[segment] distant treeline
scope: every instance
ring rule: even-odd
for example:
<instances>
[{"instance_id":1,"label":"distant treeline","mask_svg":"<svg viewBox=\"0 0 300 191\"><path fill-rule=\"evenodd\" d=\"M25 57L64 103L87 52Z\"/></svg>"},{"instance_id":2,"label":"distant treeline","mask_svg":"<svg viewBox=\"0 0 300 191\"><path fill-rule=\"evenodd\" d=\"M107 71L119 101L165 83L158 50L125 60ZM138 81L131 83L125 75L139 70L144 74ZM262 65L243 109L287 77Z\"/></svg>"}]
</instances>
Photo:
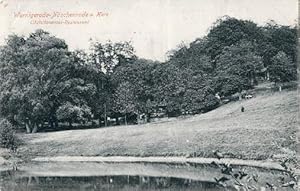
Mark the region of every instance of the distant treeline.
<instances>
[{"instance_id":1,"label":"distant treeline","mask_svg":"<svg viewBox=\"0 0 300 191\"><path fill-rule=\"evenodd\" d=\"M226 96L252 88L256 84L261 81L268 80L279 84L297 79L296 59L297 55L297 27L283 26L271 22L263 26L259 26L251 21L241 20L229 17L224 17L215 22L207 35L188 44L182 44L168 53L168 60L163 63L138 58L130 42L113 42L109 41L105 43L95 42L91 43L90 51L70 51L65 41L54 36L43 30L36 30L27 37L15 35L10 35L7 39L6 44L0 48L0 117L8 119L13 125L26 126L27 132L35 132L46 124L51 128L58 129L58 122L67 122L70 126L75 123L84 123L97 120L102 121L107 125L107 117L115 118L117 123L120 117L125 117L126 123L142 113L146 119L162 112L169 116L177 116L183 114L194 114L208 111L218 107L219 103L217 96Z\"/></svg>"}]
</instances>

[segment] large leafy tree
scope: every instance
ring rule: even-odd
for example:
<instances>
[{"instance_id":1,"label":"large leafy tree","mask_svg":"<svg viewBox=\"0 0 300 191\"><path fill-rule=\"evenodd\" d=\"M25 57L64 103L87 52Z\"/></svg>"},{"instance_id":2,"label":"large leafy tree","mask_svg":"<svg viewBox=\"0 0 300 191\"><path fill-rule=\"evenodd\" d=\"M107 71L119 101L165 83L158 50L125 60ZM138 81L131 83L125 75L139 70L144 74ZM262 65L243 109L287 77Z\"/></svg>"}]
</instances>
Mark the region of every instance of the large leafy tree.
<instances>
[{"instance_id":1,"label":"large leafy tree","mask_svg":"<svg viewBox=\"0 0 300 191\"><path fill-rule=\"evenodd\" d=\"M120 42L114 43L110 41L105 43L101 43L96 41L91 44L91 53L89 56L89 62L93 69L94 73L92 74L94 83L96 86L96 94L94 98L93 96L94 103L92 107L95 117L99 118L99 125L102 118L103 118L106 126L107 126L107 118L108 114L117 116L113 107L113 96L115 89L117 86L112 83L113 79L112 75L120 65L121 66L125 64L132 63L136 60L135 52L133 47L130 42Z\"/></svg>"},{"instance_id":2,"label":"large leafy tree","mask_svg":"<svg viewBox=\"0 0 300 191\"><path fill-rule=\"evenodd\" d=\"M135 51L133 47L130 42L124 41L126 42L120 42L114 43L110 41L109 41L105 43L101 43L96 41L91 44L91 48L92 52L91 54L91 58L100 70L108 74L109 74L114 72L115 68L125 63L131 63L135 61L136 60Z\"/></svg>"},{"instance_id":3,"label":"large leafy tree","mask_svg":"<svg viewBox=\"0 0 300 191\"><path fill-rule=\"evenodd\" d=\"M156 65L151 73L153 80L153 107L163 107L165 108L168 115L171 116L179 115L181 111L182 99L182 94L183 96L185 90L184 77L183 77L179 67L176 66L171 64L165 63L166 64L162 64Z\"/></svg>"},{"instance_id":4,"label":"large leafy tree","mask_svg":"<svg viewBox=\"0 0 300 191\"><path fill-rule=\"evenodd\" d=\"M296 27L286 26L279 25L274 22L269 22L266 26L262 27L262 37L259 41L258 40L260 53L264 60L265 65L268 66L272 63L272 59L278 52L283 51L284 51L291 60L292 62L296 62L297 56L297 31Z\"/></svg>"},{"instance_id":5,"label":"large leafy tree","mask_svg":"<svg viewBox=\"0 0 300 191\"><path fill-rule=\"evenodd\" d=\"M81 105L81 98L85 92L92 90L92 86L85 83L76 71L80 70L79 63L76 63L72 54L68 51L66 43L62 40L53 36L42 30L37 30L26 38L14 35L9 37L6 44L1 48L0 55L0 81L3 82L0 87L1 91L0 99L1 105L0 111L2 116L6 117L12 122L26 125L27 132L36 132L38 127L42 126L45 121L48 121L51 126L57 126L57 117L56 113L57 109L67 101L79 106Z\"/></svg>"},{"instance_id":6,"label":"large leafy tree","mask_svg":"<svg viewBox=\"0 0 300 191\"><path fill-rule=\"evenodd\" d=\"M271 60L271 65L269 66L270 76L270 80L276 83L284 82L288 82L294 80L296 80L297 76L297 70L296 65L292 60L285 52L281 51L280 50Z\"/></svg>"},{"instance_id":7,"label":"large leafy tree","mask_svg":"<svg viewBox=\"0 0 300 191\"><path fill-rule=\"evenodd\" d=\"M130 83L130 86L134 89L134 93L136 98L136 107L138 111L138 113L147 113L147 111L146 104L147 100L153 100L153 80L151 75L151 71L155 68L153 67L159 63L148 60L142 59L138 59L133 63L128 63L118 67L112 76L112 82L114 86L117 86L125 81Z\"/></svg>"},{"instance_id":8,"label":"large leafy tree","mask_svg":"<svg viewBox=\"0 0 300 191\"><path fill-rule=\"evenodd\" d=\"M256 74L263 68L263 64L262 59L255 51L255 46L251 42L245 41L241 41L241 42L231 46L225 48L220 55L218 55L216 62L216 68L215 87L217 91L223 94L228 95L238 92L242 91L243 89L247 89L251 88L255 84L256 78Z\"/></svg>"},{"instance_id":9,"label":"large leafy tree","mask_svg":"<svg viewBox=\"0 0 300 191\"><path fill-rule=\"evenodd\" d=\"M47 114L52 108L46 106L51 105L50 101L44 93L47 88L43 89L43 85L50 86L46 81L51 72L53 65L49 65L49 62L57 61L56 59L61 58L61 63L66 62L63 58L66 54L67 47L64 41L52 37L44 31L38 30L27 38L21 37L14 35L10 36L7 40L7 44L1 48L0 65L1 63L1 81L6 82L1 85L1 114L14 122L19 121L25 122L29 132L30 131L30 127L37 129L37 125L48 117Z\"/></svg>"},{"instance_id":10,"label":"large leafy tree","mask_svg":"<svg viewBox=\"0 0 300 191\"><path fill-rule=\"evenodd\" d=\"M210 58L206 52L207 38L202 39L197 39L188 45L181 45L178 49L173 51L167 64L175 66L178 68L177 77L176 77L180 82L180 95L177 95L180 104L179 106L181 113L197 113L210 110L216 107L218 104L217 100L214 97L214 89L212 86L212 76L214 69L213 64Z\"/></svg>"},{"instance_id":11,"label":"large leafy tree","mask_svg":"<svg viewBox=\"0 0 300 191\"><path fill-rule=\"evenodd\" d=\"M216 57L221 54L224 48L238 43L239 41L244 40L252 42L255 42L262 38L262 29L255 24L254 22L246 20L241 20L231 17L225 16L216 21L216 22L211 28L207 36L207 42L206 46L207 48L207 52L211 57L214 61Z\"/></svg>"},{"instance_id":12,"label":"large leafy tree","mask_svg":"<svg viewBox=\"0 0 300 191\"><path fill-rule=\"evenodd\" d=\"M124 115L125 117L125 124L127 125L127 114L138 113L137 102L133 86L128 82L125 81L125 82L120 83L115 91L114 97L113 108L116 113L120 113Z\"/></svg>"}]
</instances>

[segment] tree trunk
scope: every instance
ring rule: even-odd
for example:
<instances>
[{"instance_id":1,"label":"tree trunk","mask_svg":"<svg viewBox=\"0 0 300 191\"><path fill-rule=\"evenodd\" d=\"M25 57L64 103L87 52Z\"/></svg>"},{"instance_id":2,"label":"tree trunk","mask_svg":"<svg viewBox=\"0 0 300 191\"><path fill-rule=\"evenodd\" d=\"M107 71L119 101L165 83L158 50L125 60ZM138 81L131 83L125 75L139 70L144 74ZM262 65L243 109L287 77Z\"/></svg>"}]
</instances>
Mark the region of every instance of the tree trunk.
<instances>
[{"instance_id":1,"label":"tree trunk","mask_svg":"<svg viewBox=\"0 0 300 191\"><path fill-rule=\"evenodd\" d=\"M48 122L50 126L51 129L54 129L54 124L52 120L48 120L50 121Z\"/></svg>"},{"instance_id":2,"label":"tree trunk","mask_svg":"<svg viewBox=\"0 0 300 191\"><path fill-rule=\"evenodd\" d=\"M56 128L54 126L54 118L52 114L50 114L48 118L48 128L52 129Z\"/></svg>"},{"instance_id":3,"label":"tree trunk","mask_svg":"<svg viewBox=\"0 0 300 191\"><path fill-rule=\"evenodd\" d=\"M280 84L279 86L279 92L283 91L282 90L282 86Z\"/></svg>"},{"instance_id":4,"label":"tree trunk","mask_svg":"<svg viewBox=\"0 0 300 191\"><path fill-rule=\"evenodd\" d=\"M32 131L32 133L36 133L38 130L38 124L36 123L34 123L33 127L34 125L34 127Z\"/></svg>"},{"instance_id":5,"label":"tree trunk","mask_svg":"<svg viewBox=\"0 0 300 191\"><path fill-rule=\"evenodd\" d=\"M254 86L254 78L252 76L250 82L251 86Z\"/></svg>"},{"instance_id":6,"label":"tree trunk","mask_svg":"<svg viewBox=\"0 0 300 191\"><path fill-rule=\"evenodd\" d=\"M35 176L34 178L37 184L39 184L39 177Z\"/></svg>"},{"instance_id":7,"label":"tree trunk","mask_svg":"<svg viewBox=\"0 0 300 191\"><path fill-rule=\"evenodd\" d=\"M266 75L267 80L270 80L270 74L267 70Z\"/></svg>"},{"instance_id":8,"label":"tree trunk","mask_svg":"<svg viewBox=\"0 0 300 191\"><path fill-rule=\"evenodd\" d=\"M120 125L119 121L119 117L115 117L116 121L116 125Z\"/></svg>"},{"instance_id":9,"label":"tree trunk","mask_svg":"<svg viewBox=\"0 0 300 191\"><path fill-rule=\"evenodd\" d=\"M108 125L107 115L106 117L105 115L104 122L105 127L109 126Z\"/></svg>"},{"instance_id":10,"label":"tree trunk","mask_svg":"<svg viewBox=\"0 0 300 191\"><path fill-rule=\"evenodd\" d=\"M238 95L239 96L239 100L242 100L242 93L240 91Z\"/></svg>"},{"instance_id":11,"label":"tree trunk","mask_svg":"<svg viewBox=\"0 0 300 191\"><path fill-rule=\"evenodd\" d=\"M107 127L107 117L106 108L106 104L104 104L104 117L105 127Z\"/></svg>"},{"instance_id":12,"label":"tree trunk","mask_svg":"<svg viewBox=\"0 0 300 191\"><path fill-rule=\"evenodd\" d=\"M72 123L73 122L69 121L69 128L72 128Z\"/></svg>"},{"instance_id":13,"label":"tree trunk","mask_svg":"<svg viewBox=\"0 0 300 191\"><path fill-rule=\"evenodd\" d=\"M146 116L146 122L149 123L150 121L150 113L147 113Z\"/></svg>"},{"instance_id":14,"label":"tree trunk","mask_svg":"<svg viewBox=\"0 0 300 191\"><path fill-rule=\"evenodd\" d=\"M101 127L101 117L98 118L99 127Z\"/></svg>"},{"instance_id":15,"label":"tree trunk","mask_svg":"<svg viewBox=\"0 0 300 191\"><path fill-rule=\"evenodd\" d=\"M54 117L54 123L55 129L58 129L58 121L56 117Z\"/></svg>"},{"instance_id":16,"label":"tree trunk","mask_svg":"<svg viewBox=\"0 0 300 191\"><path fill-rule=\"evenodd\" d=\"M30 125L29 122L27 122L25 123L26 129L26 131L28 134L31 133Z\"/></svg>"},{"instance_id":17,"label":"tree trunk","mask_svg":"<svg viewBox=\"0 0 300 191\"><path fill-rule=\"evenodd\" d=\"M136 119L137 120L137 124L140 124L140 115L138 113Z\"/></svg>"},{"instance_id":18,"label":"tree trunk","mask_svg":"<svg viewBox=\"0 0 300 191\"><path fill-rule=\"evenodd\" d=\"M28 177L28 180L27 185L31 185L32 177L30 177L32 176Z\"/></svg>"},{"instance_id":19,"label":"tree trunk","mask_svg":"<svg viewBox=\"0 0 300 191\"><path fill-rule=\"evenodd\" d=\"M127 125L127 114L125 114L125 125Z\"/></svg>"}]
</instances>

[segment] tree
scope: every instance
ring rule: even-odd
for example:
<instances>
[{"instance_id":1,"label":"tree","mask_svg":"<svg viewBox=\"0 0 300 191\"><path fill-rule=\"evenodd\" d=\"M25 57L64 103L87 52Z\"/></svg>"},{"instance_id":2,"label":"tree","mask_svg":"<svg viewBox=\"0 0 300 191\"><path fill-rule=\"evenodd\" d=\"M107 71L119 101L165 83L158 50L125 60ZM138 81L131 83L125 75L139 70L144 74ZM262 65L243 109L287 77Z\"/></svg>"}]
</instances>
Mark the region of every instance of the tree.
<instances>
[{"instance_id":1,"label":"tree","mask_svg":"<svg viewBox=\"0 0 300 191\"><path fill-rule=\"evenodd\" d=\"M93 112L95 116L99 118L99 125L103 116L105 122L105 126L107 126L107 117L109 113L113 114L114 112L112 104L113 94L116 87L110 82L113 80L111 76L119 66L121 66L125 64L135 62L136 58L134 49L130 42L123 42L113 43L109 41L105 43L95 42L91 44L91 48L92 52L89 56L89 60L94 70L93 81L97 88L95 97L93 98L96 103L92 107Z\"/></svg>"},{"instance_id":2,"label":"tree","mask_svg":"<svg viewBox=\"0 0 300 191\"><path fill-rule=\"evenodd\" d=\"M38 126L44 119L47 115L45 114L49 108L46 106L47 102L44 96L43 87L46 77L50 72L51 65L49 66L49 62L56 62L57 60L65 55L66 45L62 40L54 38L48 33L38 29L36 32L31 34L27 39L23 37L19 37L14 35L8 37L7 44L1 48L0 59L2 81L7 84L1 86L2 93L0 97L2 105L1 112L3 116L14 122L18 121L26 123L27 131L36 131ZM7 79L6 76L12 76Z\"/></svg>"},{"instance_id":3,"label":"tree","mask_svg":"<svg viewBox=\"0 0 300 191\"><path fill-rule=\"evenodd\" d=\"M179 80L177 79L179 70L178 69L175 65L171 65L164 63L166 64L162 64L156 65L151 73L152 78L153 82L152 81L153 87L152 85L153 91L153 97L149 100L152 101L153 108L160 107L165 107L166 109L168 114L174 113L178 113L180 110L179 104L181 103L175 101L176 97L175 93L177 88L179 88Z\"/></svg>"},{"instance_id":4,"label":"tree","mask_svg":"<svg viewBox=\"0 0 300 191\"><path fill-rule=\"evenodd\" d=\"M155 68L153 67L159 63L148 60L142 59L138 59L133 63L128 63L118 67L112 75L111 77L112 85L115 87L124 82L129 82L132 89L135 97L137 113L146 113L149 119L149 117L151 108L147 107L150 105L147 105L147 101L153 100L153 80L151 75L151 71Z\"/></svg>"},{"instance_id":5,"label":"tree","mask_svg":"<svg viewBox=\"0 0 300 191\"><path fill-rule=\"evenodd\" d=\"M89 120L91 116L91 109L86 105L78 106L73 104L69 102L66 102L57 109L56 113L58 117L58 119L62 121L66 121L69 123L69 127L72 127L72 123L75 122L85 122Z\"/></svg>"},{"instance_id":6,"label":"tree","mask_svg":"<svg viewBox=\"0 0 300 191\"><path fill-rule=\"evenodd\" d=\"M207 44L206 42L207 53L213 61L219 55L221 54L224 48L238 43L243 40L255 43L260 39L262 38L262 29L255 24L251 21L241 20L227 16L224 16L216 21L216 22L211 28L207 36Z\"/></svg>"},{"instance_id":7,"label":"tree","mask_svg":"<svg viewBox=\"0 0 300 191\"><path fill-rule=\"evenodd\" d=\"M270 80L276 83L280 83L292 81L297 79L297 68L296 64L292 62L292 59L287 56L283 51L279 51L271 60L271 64L269 67L270 76ZM279 86L279 90L281 91L281 86Z\"/></svg>"},{"instance_id":8,"label":"tree","mask_svg":"<svg viewBox=\"0 0 300 191\"><path fill-rule=\"evenodd\" d=\"M180 109L181 113L188 113L193 114L208 111L218 106L218 101L214 97L214 89L212 86L212 78L214 70L214 65L210 58L207 54L206 50L208 41L206 37L202 39L197 39L188 45L181 45L178 49L173 51L167 64L173 65L177 66L180 71L176 74L180 81L181 86L181 92L178 96L179 101L180 105Z\"/></svg>"},{"instance_id":9,"label":"tree","mask_svg":"<svg viewBox=\"0 0 300 191\"><path fill-rule=\"evenodd\" d=\"M119 112L125 115L125 125L127 125L127 115L131 113L137 113L136 98L134 92L134 90L129 82L122 82L117 88L114 95L114 108L115 112Z\"/></svg>"},{"instance_id":10,"label":"tree","mask_svg":"<svg viewBox=\"0 0 300 191\"><path fill-rule=\"evenodd\" d=\"M0 98L1 107L0 109L1 115L14 123L21 125L25 124L28 133L32 132L36 132L38 128L42 127L45 121L48 121L51 127L58 127L58 120L56 114L57 109L67 101L75 105L80 104L81 106L87 91L89 95L93 89L93 85L85 83L81 76L83 67L67 49L66 43L62 40L57 38L42 30L37 30L27 38L14 35L9 37L6 44L0 49L0 81L3 82L0 86L1 91Z\"/></svg>"},{"instance_id":11,"label":"tree","mask_svg":"<svg viewBox=\"0 0 300 191\"><path fill-rule=\"evenodd\" d=\"M93 61L101 71L102 71L109 74L113 72L115 68L122 64L132 62L137 59L136 58L134 49L130 42L124 41L126 42L121 42L113 43L109 41L105 43L96 42L92 43L91 47L92 53L91 52L91 57Z\"/></svg>"},{"instance_id":12,"label":"tree","mask_svg":"<svg viewBox=\"0 0 300 191\"><path fill-rule=\"evenodd\" d=\"M261 55L264 59L265 66L269 66L270 65L272 61L271 60L278 52L283 51L284 51L291 60L292 62L296 62L297 58L297 29L296 27L286 26L279 25L273 21L266 24L266 25L262 27L262 34L263 34L262 38L257 41L259 43L259 47Z\"/></svg>"},{"instance_id":13,"label":"tree","mask_svg":"<svg viewBox=\"0 0 300 191\"><path fill-rule=\"evenodd\" d=\"M188 45L181 45L178 50L173 50L171 55L168 57L170 57L168 63L173 64L177 66L182 69L190 69L193 74L194 76L194 74L198 75L200 73L202 74L207 73L211 73L213 70L213 65L209 56L207 55L206 50L207 42L206 38L202 39L197 39Z\"/></svg>"},{"instance_id":14,"label":"tree","mask_svg":"<svg viewBox=\"0 0 300 191\"><path fill-rule=\"evenodd\" d=\"M224 95L229 95L238 92L242 91L244 89L248 89L252 87L255 83L256 79L256 75L263 67L262 58L256 53L255 48L251 42L245 41L241 41L240 43L224 48L223 52L217 57L216 64L215 85L216 92L220 92Z\"/></svg>"},{"instance_id":15,"label":"tree","mask_svg":"<svg viewBox=\"0 0 300 191\"><path fill-rule=\"evenodd\" d=\"M12 124L7 120L5 119L1 119L0 122L0 147L7 148L11 149L12 151L16 151L17 147L20 146L21 142L21 141L17 136L14 129Z\"/></svg>"}]
</instances>

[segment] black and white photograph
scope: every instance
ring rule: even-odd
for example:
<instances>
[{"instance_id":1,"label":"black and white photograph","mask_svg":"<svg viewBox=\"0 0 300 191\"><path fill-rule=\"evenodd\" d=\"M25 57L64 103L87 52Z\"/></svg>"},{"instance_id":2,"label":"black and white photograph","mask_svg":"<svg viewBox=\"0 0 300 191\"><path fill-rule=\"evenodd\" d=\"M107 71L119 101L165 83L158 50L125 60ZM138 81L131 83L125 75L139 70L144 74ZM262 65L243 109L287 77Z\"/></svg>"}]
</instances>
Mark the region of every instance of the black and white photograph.
<instances>
[{"instance_id":1,"label":"black and white photograph","mask_svg":"<svg viewBox=\"0 0 300 191\"><path fill-rule=\"evenodd\" d=\"M293 0L0 0L0 191L295 191L300 190L300 138L299 73L299 0Z\"/></svg>"}]
</instances>

